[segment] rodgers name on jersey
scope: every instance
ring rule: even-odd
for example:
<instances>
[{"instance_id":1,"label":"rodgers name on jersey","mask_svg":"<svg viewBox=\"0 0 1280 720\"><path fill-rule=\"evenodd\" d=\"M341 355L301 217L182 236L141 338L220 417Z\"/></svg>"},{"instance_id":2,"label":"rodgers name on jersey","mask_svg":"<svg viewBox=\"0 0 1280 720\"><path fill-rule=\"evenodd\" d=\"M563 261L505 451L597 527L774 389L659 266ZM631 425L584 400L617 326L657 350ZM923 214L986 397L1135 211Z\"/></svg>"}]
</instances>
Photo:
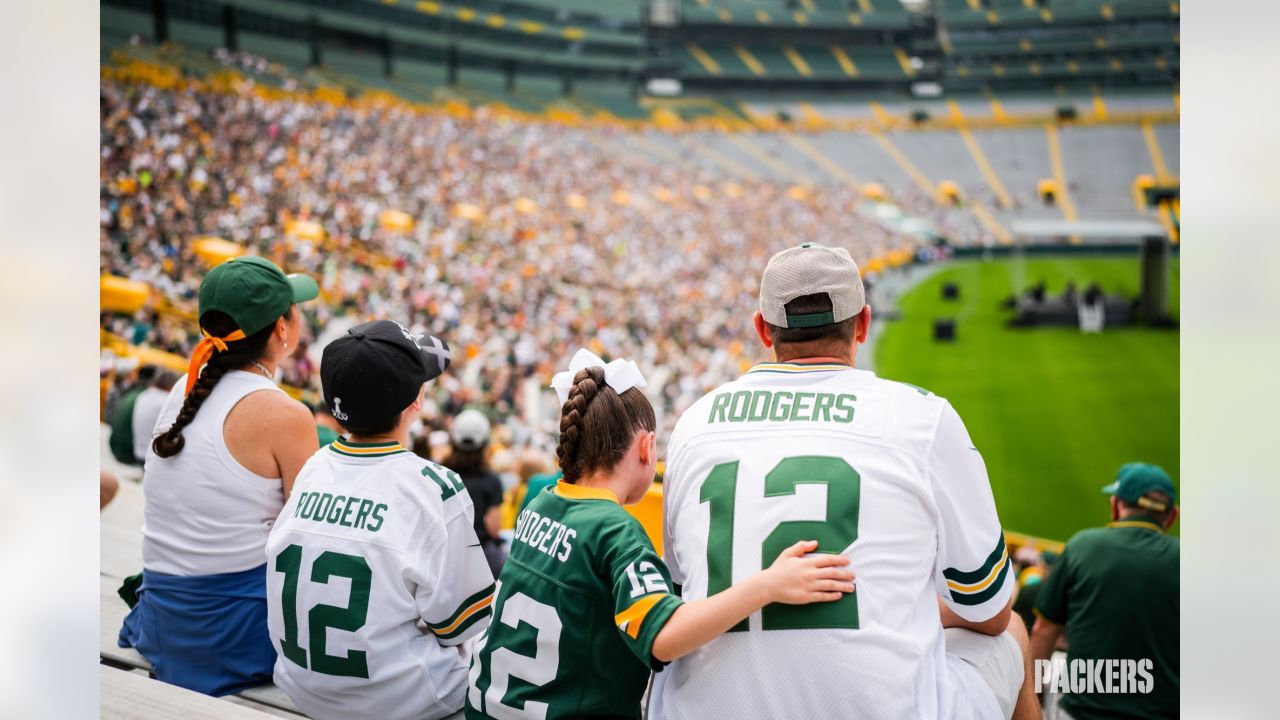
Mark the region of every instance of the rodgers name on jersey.
<instances>
[{"instance_id":1,"label":"rodgers name on jersey","mask_svg":"<svg viewBox=\"0 0 1280 720\"><path fill-rule=\"evenodd\" d=\"M554 558L562 563L568 560L573 548L573 542L578 534L577 530L549 517L545 517L531 508L527 508L518 515L514 533L515 540Z\"/></svg>"},{"instance_id":2,"label":"rodgers name on jersey","mask_svg":"<svg viewBox=\"0 0 1280 720\"><path fill-rule=\"evenodd\" d=\"M302 492L294 508L293 517L374 532L380 530L384 521L383 513L389 509L387 504L363 498L338 494L314 492Z\"/></svg>"},{"instance_id":3,"label":"rodgers name on jersey","mask_svg":"<svg viewBox=\"0 0 1280 720\"><path fill-rule=\"evenodd\" d=\"M831 422L845 424L853 422L857 397L849 393L814 392L778 390L741 390L734 392L720 392L713 395L707 423L778 422Z\"/></svg>"}]
</instances>

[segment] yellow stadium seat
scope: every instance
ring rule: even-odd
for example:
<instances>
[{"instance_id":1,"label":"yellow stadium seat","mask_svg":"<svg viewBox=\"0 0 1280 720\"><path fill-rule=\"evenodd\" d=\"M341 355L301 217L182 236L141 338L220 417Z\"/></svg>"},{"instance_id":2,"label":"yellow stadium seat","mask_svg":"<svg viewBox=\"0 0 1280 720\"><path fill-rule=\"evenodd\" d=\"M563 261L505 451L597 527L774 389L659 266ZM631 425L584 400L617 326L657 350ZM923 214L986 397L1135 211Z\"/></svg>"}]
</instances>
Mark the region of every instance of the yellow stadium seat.
<instances>
[{"instance_id":1,"label":"yellow stadium seat","mask_svg":"<svg viewBox=\"0 0 1280 720\"><path fill-rule=\"evenodd\" d=\"M454 206L453 214L457 217L473 221L480 219L483 215L482 209L476 205L468 203L459 203Z\"/></svg>"},{"instance_id":2,"label":"yellow stadium seat","mask_svg":"<svg viewBox=\"0 0 1280 720\"><path fill-rule=\"evenodd\" d=\"M392 209L388 209L379 214L379 224L381 228L394 232L407 232L411 231L414 225L413 219L408 213L401 211Z\"/></svg>"},{"instance_id":3,"label":"yellow stadium seat","mask_svg":"<svg viewBox=\"0 0 1280 720\"><path fill-rule=\"evenodd\" d=\"M938 185L938 190L941 196L948 202L954 205L958 204L961 200L961 194L959 186L956 182L949 180L943 180Z\"/></svg>"},{"instance_id":4,"label":"yellow stadium seat","mask_svg":"<svg viewBox=\"0 0 1280 720\"><path fill-rule=\"evenodd\" d=\"M1039 181L1037 185L1037 195L1044 203L1049 204L1055 203L1058 195L1058 188L1057 184L1054 180L1045 178Z\"/></svg>"},{"instance_id":5,"label":"yellow stadium seat","mask_svg":"<svg viewBox=\"0 0 1280 720\"><path fill-rule=\"evenodd\" d=\"M323 227L319 222L308 220L296 220L289 223L286 227L286 234L299 239L318 242L324 239L325 233Z\"/></svg>"},{"instance_id":6,"label":"yellow stadium seat","mask_svg":"<svg viewBox=\"0 0 1280 720\"><path fill-rule=\"evenodd\" d=\"M229 259L240 256L245 254L245 248L240 245L215 236L206 236L195 239L191 247L199 257L211 267L219 264Z\"/></svg>"},{"instance_id":7,"label":"yellow stadium seat","mask_svg":"<svg viewBox=\"0 0 1280 720\"><path fill-rule=\"evenodd\" d=\"M645 530L658 552L662 554L663 532L663 488L661 484L655 483L650 488L642 499L634 505L626 506L626 510L640 521Z\"/></svg>"},{"instance_id":8,"label":"yellow stadium seat","mask_svg":"<svg viewBox=\"0 0 1280 720\"><path fill-rule=\"evenodd\" d=\"M133 314L146 305L151 293L151 287L146 283L131 280L122 277L107 275L102 275L100 281L100 302L102 310L122 313Z\"/></svg>"}]
</instances>

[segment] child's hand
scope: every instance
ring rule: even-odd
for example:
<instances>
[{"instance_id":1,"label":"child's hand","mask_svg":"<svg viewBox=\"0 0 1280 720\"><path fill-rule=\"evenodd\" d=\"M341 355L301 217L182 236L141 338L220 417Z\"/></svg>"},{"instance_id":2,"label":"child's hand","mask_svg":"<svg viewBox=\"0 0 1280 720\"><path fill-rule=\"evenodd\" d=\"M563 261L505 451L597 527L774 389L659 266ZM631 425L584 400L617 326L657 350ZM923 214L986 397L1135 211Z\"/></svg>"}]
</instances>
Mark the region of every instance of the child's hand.
<instances>
[{"instance_id":1,"label":"child's hand","mask_svg":"<svg viewBox=\"0 0 1280 720\"><path fill-rule=\"evenodd\" d=\"M855 592L854 573L843 568L850 563L846 556L826 553L805 557L818 548L818 541L800 541L783 551L769 568L760 574L772 601L787 604L805 604L838 600L846 593Z\"/></svg>"}]
</instances>

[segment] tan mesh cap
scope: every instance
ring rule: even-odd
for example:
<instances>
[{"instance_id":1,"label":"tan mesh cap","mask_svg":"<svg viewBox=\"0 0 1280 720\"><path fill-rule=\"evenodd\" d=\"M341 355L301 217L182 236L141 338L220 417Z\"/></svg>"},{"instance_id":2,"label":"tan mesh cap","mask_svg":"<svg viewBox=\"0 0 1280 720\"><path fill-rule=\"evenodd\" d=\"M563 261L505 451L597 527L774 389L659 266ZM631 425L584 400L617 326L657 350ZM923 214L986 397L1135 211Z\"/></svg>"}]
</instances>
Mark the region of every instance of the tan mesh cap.
<instances>
[{"instance_id":1,"label":"tan mesh cap","mask_svg":"<svg viewBox=\"0 0 1280 720\"><path fill-rule=\"evenodd\" d=\"M865 305L865 291L858 267L846 249L806 243L777 253L771 258L762 275L760 286L759 307L765 321L774 326L789 328L815 327L839 322L859 314ZM796 297L826 292L834 306L831 312L787 316L784 306Z\"/></svg>"}]
</instances>

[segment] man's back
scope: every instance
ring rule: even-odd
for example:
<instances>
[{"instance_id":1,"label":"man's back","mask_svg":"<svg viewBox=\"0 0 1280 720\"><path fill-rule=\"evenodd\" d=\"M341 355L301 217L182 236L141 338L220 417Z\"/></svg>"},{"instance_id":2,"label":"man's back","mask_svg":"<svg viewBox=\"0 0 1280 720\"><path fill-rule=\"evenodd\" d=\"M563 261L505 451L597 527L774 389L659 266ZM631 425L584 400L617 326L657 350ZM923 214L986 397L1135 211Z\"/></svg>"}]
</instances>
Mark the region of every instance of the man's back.
<instances>
[{"instance_id":1,"label":"man's back","mask_svg":"<svg viewBox=\"0 0 1280 720\"><path fill-rule=\"evenodd\" d=\"M1066 625L1069 660L1150 660L1151 692L1105 694L1075 693L1064 695L1061 705L1075 717L1177 717L1179 708L1179 622L1180 544L1178 538L1169 537L1158 523L1140 518L1127 518L1104 527L1081 531L1069 541L1037 597L1037 611L1051 621Z\"/></svg>"},{"instance_id":2,"label":"man's back","mask_svg":"<svg viewBox=\"0 0 1280 720\"><path fill-rule=\"evenodd\" d=\"M951 717L963 687L949 681L936 597L943 592L952 608L968 619L984 621L1005 605L1012 587L1008 561L983 463L953 409L940 397L842 365L775 363L762 365L701 399L682 418L672 438L665 485L666 559L686 601L706 597L771 564L781 550L800 539L818 539L820 552L846 553L857 575L857 592L837 602L810 606L769 606L730 633L672 665L666 674L663 703L668 718L727 717Z\"/></svg>"}]
</instances>

